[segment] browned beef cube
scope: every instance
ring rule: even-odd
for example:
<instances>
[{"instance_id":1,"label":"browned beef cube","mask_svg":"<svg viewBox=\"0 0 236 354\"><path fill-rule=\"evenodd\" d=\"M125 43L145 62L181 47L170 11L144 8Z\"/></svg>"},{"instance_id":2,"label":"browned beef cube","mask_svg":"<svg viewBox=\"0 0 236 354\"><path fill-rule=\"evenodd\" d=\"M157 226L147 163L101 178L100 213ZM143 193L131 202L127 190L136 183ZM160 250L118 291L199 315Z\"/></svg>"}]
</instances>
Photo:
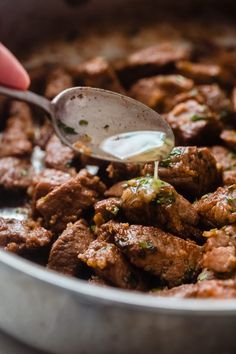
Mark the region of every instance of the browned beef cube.
<instances>
[{"instance_id":1,"label":"browned beef cube","mask_svg":"<svg viewBox=\"0 0 236 354\"><path fill-rule=\"evenodd\" d=\"M38 131L38 133L35 138L35 144L39 146L40 146L41 149L45 150L47 144L49 140L53 134L54 133L54 129L51 122L48 120L46 120L43 125L42 125Z\"/></svg>"},{"instance_id":2,"label":"browned beef cube","mask_svg":"<svg viewBox=\"0 0 236 354\"><path fill-rule=\"evenodd\" d=\"M16 253L25 253L36 250L42 247L48 246L51 242L52 236L51 232L38 225L36 222L28 220L29 221L21 221L14 219L8 219L0 218L0 247L3 247L5 250Z\"/></svg>"},{"instance_id":3,"label":"browned beef cube","mask_svg":"<svg viewBox=\"0 0 236 354\"><path fill-rule=\"evenodd\" d=\"M59 170L51 169L44 169L42 172L34 176L31 184L28 190L28 194L32 197L33 205L35 205L36 201L47 194L51 191L56 187L67 181L71 178L70 174Z\"/></svg>"},{"instance_id":4,"label":"browned beef cube","mask_svg":"<svg viewBox=\"0 0 236 354\"><path fill-rule=\"evenodd\" d=\"M222 182L222 171L217 168L216 160L210 152L208 148L198 148L194 146L188 147L175 147L167 158L163 160L159 163L159 168L158 172L160 179L173 185L180 194L183 194L187 198L203 196L202 195L215 190ZM144 175L148 174L153 175L154 171L154 164L148 164L144 166L142 173Z\"/></svg>"},{"instance_id":5,"label":"browned beef cube","mask_svg":"<svg viewBox=\"0 0 236 354\"><path fill-rule=\"evenodd\" d=\"M108 243L104 241L98 240L94 240L89 246L87 250L83 253L79 255L79 259L86 263L89 267L93 268L95 272L99 277L103 278L109 282L116 286L124 289L141 290L145 290L146 287L142 276L140 272L135 269L132 265L130 265L124 256L121 252L114 244Z\"/></svg>"},{"instance_id":6,"label":"browned beef cube","mask_svg":"<svg viewBox=\"0 0 236 354\"><path fill-rule=\"evenodd\" d=\"M203 234L207 239L205 246L205 252L203 258L203 267L204 267L217 273L225 273L233 271L236 267L236 239L235 241L236 233L236 225L231 225L223 227L222 229L213 229L209 231L205 231Z\"/></svg>"},{"instance_id":7,"label":"browned beef cube","mask_svg":"<svg viewBox=\"0 0 236 354\"><path fill-rule=\"evenodd\" d=\"M148 106L159 111L165 111L166 106L170 106L174 96L179 93L185 91L192 89L193 85L193 81L184 77L180 75L160 75L152 77L141 79L134 84L129 91L129 95L134 98L142 102Z\"/></svg>"},{"instance_id":8,"label":"browned beef cube","mask_svg":"<svg viewBox=\"0 0 236 354\"><path fill-rule=\"evenodd\" d=\"M81 215L83 211L87 210L95 204L103 195L105 190L105 186L97 176L93 176L88 173L86 174L79 174L54 189L45 196L39 199L36 204L36 210L43 216L45 224L54 230L59 232L65 229L66 225L70 222L75 222Z\"/></svg>"},{"instance_id":9,"label":"browned beef cube","mask_svg":"<svg viewBox=\"0 0 236 354\"><path fill-rule=\"evenodd\" d=\"M56 169L64 171L68 171L71 167L71 163L74 157L74 151L70 148L64 145L60 140L55 134L53 134L47 143L45 153L46 153L45 158L45 163L47 167Z\"/></svg>"},{"instance_id":10,"label":"browned beef cube","mask_svg":"<svg viewBox=\"0 0 236 354\"><path fill-rule=\"evenodd\" d=\"M68 88L74 87L73 86L73 80L72 78L68 72L62 68L57 68L53 70L52 70L48 76L46 84L45 95L48 99L52 99L56 96L62 91Z\"/></svg>"},{"instance_id":11,"label":"browned beef cube","mask_svg":"<svg viewBox=\"0 0 236 354\"><path fill-rule=\"evenodd\" d=\"M135 52L128 57L126 62L120 70L120 75L124 81L133 81L139 78L143 77L157 74L161 72L165 68L171 66L176 62L180 60L189 59L192 49L189 43L185 42L177 42L164 42L142 49Z\"/></svg>"},{"instance_id":12,"label":"browned beef cube","mask_svg":"<svg viewBox=\"0 0 236 354\"><path fill-rule=\"evenodd\" d=\"M108 189L106 191L104 195L107 197L113 197L117 198L121 197L125 186L126 186L127 181L121 181L119 182L118 182L113 185Z\"/></svg>"},{"instance_id":13,"label":"browned beef cube","mask_svg":"<svg viewBox=\"0 0 236 354\"><path fill-rule=\"evenodd\" d=\"M32 171L31 166L28 160L21 159L14 157L6 157L4 158L0 158L0 186L7 190L24 190L28 188L31 182L32 178Z\"/></svg>"},{"instance_id":14,"label":"browned beef cube","mask_svg":"<svg viewBox=\"0 0 236 354\"><path fill-rule=\"evenodd\" d=\"M159 296L163 296L183 298L214 298L219 299L236 298L236 282L232 279L227 280L210 280L200 281L195 284L185 284L171 289L160 291L153 293Z\"/></svg>"},{"instance_id":15,"label":"browned beef cube","mask_svg":"<svg viewBox=\"0 0 236 354\"><path fill-rule=\"evenodd\" d=\"M198 238L201 234L200 230L197 227L199 220L198 214L190 202L180 195L176 191L172 186L160 180L155 180L149 176L128 181L128 186L124 191L122 195L122 210L128 222L138 224L158 226L183 238Z\"/></svg>"},{"instance_id":16,"label":"browned beef cube","mask_svg":"<svg viewBox=\"0 0 236 354\"><path fill-rule=\"evenodd\" d=\"M228 148L236 150L236 130L232 129L224 129L221 134L220 137Z\"/></svg>"},{"instance_id":17,"label":"browned beef cube","mask_svg":"<svg viewBox=\"0 0 236 354\"><path fill-rule=\"evenodd\" d=\"M28 105L22 102L14 101L11 106L5 129L0 140L0 157L14 156L19 157L30 155L33 149L32 142L34 135L33 125L31 113L30 109Z\"/></svg>"},{"instance_id":18,"label":"browned beef cube","mask_svg":"<svg viewBox=\"0 0 236 354\"><path fill-rule=\"evenodd\" d=\"M124 90L121 85L113 69L104 57L97 57L85 62L73 68L74 74L76 76L82 81L83 85L92 87L96 87L105 89L121 93L124 93Z\"/></svg>"},{"instance_id":19,"label":"browned beef cube","mask_svg":"<svg viewBox=\"0 0 236 354\"><path fill-rule=\"evenodd\" d=\"M235 152L228 150L228 149L221 146L213 146L210 150L213 155L215 158L218 164L219 168L223 168L223 183L226 185L236 184L236 156Z\"/></svg>"},{"instance_id":20,"label":"browned beef cube","mask_svg":"<svg viewBox=\"0 0 236 354\"><path fill-rule=\"evenodd\" d=\"M67 275L77 275L79 271L80 262L78 258L78 254L85 252L88 247L90 243L94 238L92 234L87 226L86 222L82 220L79 220L73 224L69 223L67 227L59 237L54 243L51 250L47 267L51 269Z\"/></svg>"},{"instance_id":21,"label":"browned beef cube","mask_svg":"<svg viewBox=\"0 0 236 354\"><path fill-rule=\"evenodd\" d=\"M215 227L221 227L225 225L230 224L236 223L236 184L230 186L220 187L213 193L208 194L204 196L198 201L193 204L196 210L201 217L201 219L206 226Z\"/></svg>"},{"instance_id":22,"label":"browned beef cube","mask_svg":"<svg viewBox=\"0 0 236 354\"><path fill-rule=\"evenodd\" d=\"M173 130L176 140L177 145L194 145L209 144L216 141L219 137L222 127L221 123L219 119L216 114L209 110L207 106L199 104L196 100L189 100L175 106L166 116L166 120L170 125Z\"/></svg>"},{"instance_id":23,"label":"browned beef cube","mask_svg":"<svg viewBox=\"0 0 236 354\"><path fill-rule=\"evenodd\" d=\"M126 254L132 264L151 273L159 278L170 286L174 286L183 282L193 280L200 270L200 264L202 256L202 248L191 241L184 240L165 232L158 228L154 227L147 227L139 225L132 225L121 223L117 223L109 222L101 227L100 232L100 237L114 239L115 244Z\"/></svg>"},{"instance_id":24,"label":"browned beef cube","mask_svg":"<svg viewBox=\"0 0 236 354\"><path fill-rule=\"evenodd\" d=\"M215 64L197 63L195 63L187 61L178 61L176 65L177 68L181 74L194 80L198 82L208 83L220 78L221 75L222 77L222 70L220 66Z\"/></svg>"},{"instance_id":25,"label":"browned beef cube","mask_svg":"<svg viewBox=\"0 0 236 354\"><path fill-rule=\"evenodd\" d=\"M94 206L95 212L94 221L97 226L99 226L112 219L115 219L121 208L121 200L118 198L109 198L97 202Z\"/></svg>"},{"instance_id":26,"label":"browned beef cube","mask_svg":"<svg viewBox=\"0 0 236 354\"><path fill-rule=\"evenodd\" d=\"M117 181L124 180L139 176L140 170L139 166L137 164L129 163L126 164L122 163L110 163L107 168L106 170L108 174L109 179L110 179L115 182Z\"/></svg>"}]
</instances>

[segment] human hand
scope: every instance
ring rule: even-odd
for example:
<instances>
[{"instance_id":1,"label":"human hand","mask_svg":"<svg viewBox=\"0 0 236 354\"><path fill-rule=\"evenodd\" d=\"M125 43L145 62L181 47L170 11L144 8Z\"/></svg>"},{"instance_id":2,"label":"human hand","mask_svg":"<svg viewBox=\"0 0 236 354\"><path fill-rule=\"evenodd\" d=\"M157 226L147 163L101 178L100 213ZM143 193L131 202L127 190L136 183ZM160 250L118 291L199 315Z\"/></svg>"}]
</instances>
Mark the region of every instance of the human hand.
<instances>
[{"instance_id":1,"label":"human hand","mask_svg":"<svg viewBox=\"0 0 236 354\"><path fill-rule=\"evenodd\" d=\"M9 50L4 46L0 43L0 84L4 86L13 88L21 90L27 90L30 84L30 80L29 76L25 70L19 62Z\"/></svg>"}]
</instances>

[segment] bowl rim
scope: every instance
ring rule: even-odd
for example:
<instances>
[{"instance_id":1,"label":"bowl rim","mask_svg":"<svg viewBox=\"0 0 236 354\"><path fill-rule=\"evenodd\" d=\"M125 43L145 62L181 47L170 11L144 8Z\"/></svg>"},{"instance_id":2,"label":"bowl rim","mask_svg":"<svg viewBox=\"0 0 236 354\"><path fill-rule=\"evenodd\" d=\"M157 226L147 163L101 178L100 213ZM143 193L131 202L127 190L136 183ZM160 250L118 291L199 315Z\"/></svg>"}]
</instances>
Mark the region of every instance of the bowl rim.
<instances>
[{"instance_id":1,"label":"bowl rim","mask_svg":"<svg viewBox=\"0 0 236 354\"><path fill-rule=\"evenodd\" d=\"M88 284L87 281L75 278L71 278L48 269L31 261L24 259L19 256L0 249L0 263L11 269L44 283L44 285L53 286L80 296L81 299L95 303L110 306L127 307L131 309L136 309L155 312L163 312L171 314L196 315L227 315L231 316L236 314L236 299L224 299L220 300L208 299L191 299L159 297L154 295L137 293L130 291L107 287L98 286L93 284Z\"/></svg>"}]
</instances>

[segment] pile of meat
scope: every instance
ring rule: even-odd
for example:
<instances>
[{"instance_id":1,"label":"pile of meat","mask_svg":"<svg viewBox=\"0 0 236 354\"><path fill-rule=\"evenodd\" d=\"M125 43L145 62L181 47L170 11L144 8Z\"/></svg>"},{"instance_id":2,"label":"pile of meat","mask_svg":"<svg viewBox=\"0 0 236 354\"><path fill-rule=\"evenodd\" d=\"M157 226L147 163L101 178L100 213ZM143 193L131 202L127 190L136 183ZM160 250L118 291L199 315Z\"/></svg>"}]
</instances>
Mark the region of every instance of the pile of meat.
<instances>
[{"instance_id":1,"label":"pile of meat","mask_svg":"<svg viewBox=\"0 0 236 354\"><path fill-rule=\"evenodd\" d=\"M160 43L136 52L111 66L105 58L98 57L74 66L45 66L32 72L32 90L43 92L49 100L66 88L77 85L94 86L126 94L142 102L161 113L172 128L176 139L176 146L168 157L159 164L159 180L153 180L153 164L140 165L128 164L98 164L98 172L94 176L89 167L90 161L62 144L54 133L49 121L41 117L39 112L34 112L23 102L3 101L2 106L0 149L0 187L1 205L12 198L20 200L28 211L27 218L21 220L0 217L0 246L7 251L13 252L65 275L86 279L89 283L145 292L156 296L236 298L236 65L236 49L213 45L208 55L200 45L180 41L171 43ZM43 157L42 168L35 168L34 157L39 150Z\"/></svg>"}]
</instances>

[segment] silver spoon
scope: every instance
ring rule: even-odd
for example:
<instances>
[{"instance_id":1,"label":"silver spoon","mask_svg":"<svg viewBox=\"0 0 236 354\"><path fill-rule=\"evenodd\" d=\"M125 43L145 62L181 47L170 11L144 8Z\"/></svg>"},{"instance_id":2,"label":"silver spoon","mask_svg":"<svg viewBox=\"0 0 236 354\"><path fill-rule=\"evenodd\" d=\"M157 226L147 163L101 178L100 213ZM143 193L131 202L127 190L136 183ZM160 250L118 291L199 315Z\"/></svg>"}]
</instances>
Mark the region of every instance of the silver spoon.
<instances>
[{"instance_id":1,"label":"silver spoon","mask_svg":"<svg viewBox=\"0 0 236 354\"><path fill-rule=\"evenodd\" d=\"M51 101L30 91L22 91L0 86L0 93L9 97L27 102L37 106L43 109L51 119L53 125L56 133L61 140L67 145L73 149L96 159L119 162L145 162L159 160L168 155L174 146L174 138L172 130L165 121L158 113L139 102L126 96L102 89L87 87L76 87L64 90Z\"/></svg>"}]
</instances>

